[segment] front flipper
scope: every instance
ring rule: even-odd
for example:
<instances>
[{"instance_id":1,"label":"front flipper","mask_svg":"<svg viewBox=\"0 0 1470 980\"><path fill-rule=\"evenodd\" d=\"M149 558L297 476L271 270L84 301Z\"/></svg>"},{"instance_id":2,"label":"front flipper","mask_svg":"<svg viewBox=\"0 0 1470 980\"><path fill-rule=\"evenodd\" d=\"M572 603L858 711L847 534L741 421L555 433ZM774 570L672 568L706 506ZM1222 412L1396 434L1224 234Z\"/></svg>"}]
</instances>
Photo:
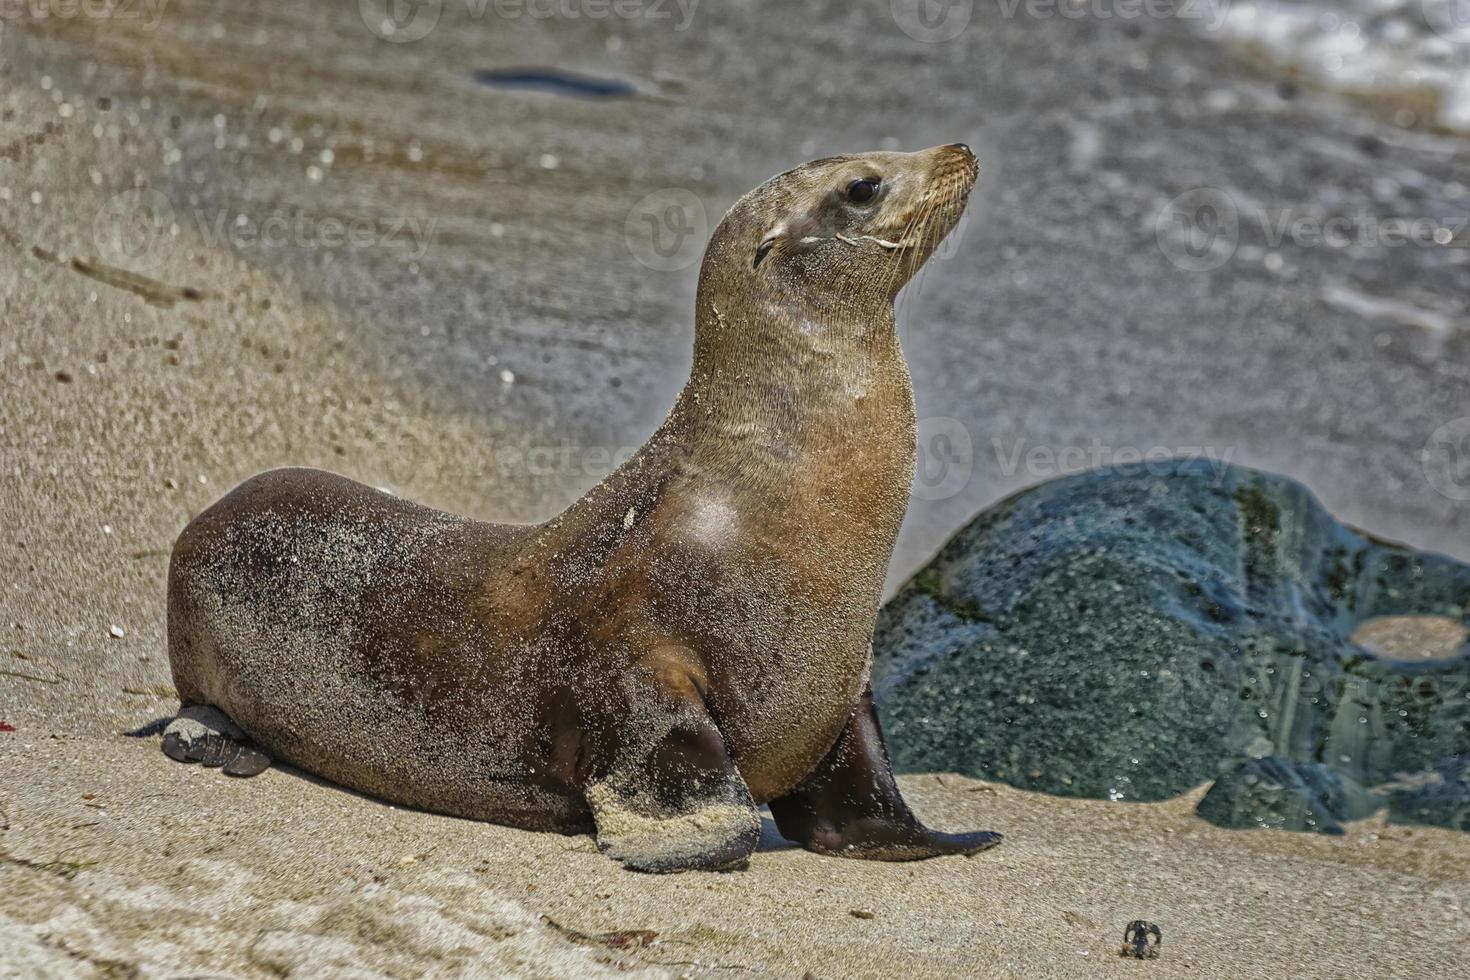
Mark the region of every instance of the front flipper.
<instances>
[{"instance_id":1,"label":"front flipper","mask_svg":"<svg viewBox=\"0 0 1470 980\"><path fill-rule=\"evenodd\" d=\"M971 855L1001 843L1001 834L990 832L951 834L932 830L921 824L903 800L893 776L870 692L867 688L838 741L810 776L792 791L768 804L782 835L817 853L874 860L906 861L951 854Z\"/></svg>"},{"instance_id":2,"label":"front flipper","mask_svg":"<svg viewBox=\"0 0 1470 980\"><path fill-rule=\"evenodd\" d=\"M695 870L731 870L744 867L759 838L759 817L747 786L729 758L724 739L711 718L703 694L702 675L690 659L675 651L647 658L625 677L606 714L617 721L598 732L603 772L590 781L584 791L596 822L598 848L632 870L661 873Z\"/></svg>"}]
</instances>

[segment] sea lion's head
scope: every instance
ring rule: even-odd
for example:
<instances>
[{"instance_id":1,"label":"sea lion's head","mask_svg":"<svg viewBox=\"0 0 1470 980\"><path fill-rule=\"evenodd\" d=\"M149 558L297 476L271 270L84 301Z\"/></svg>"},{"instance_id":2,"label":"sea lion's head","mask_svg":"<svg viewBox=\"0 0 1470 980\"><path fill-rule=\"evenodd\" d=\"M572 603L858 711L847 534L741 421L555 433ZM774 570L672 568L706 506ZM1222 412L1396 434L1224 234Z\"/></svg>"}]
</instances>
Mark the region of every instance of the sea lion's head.
<instances>
[{"instance_id":1,"label":"sea lion's head","mask_svg":"<svg viewBox=\"0 0 1470 980\"><path fill-rule=\"evenodd\" d=\"M719 293L738 291L750 299L788 297L835 298L850 312L884 309L956 225L979 173L975 156L966 144L954 143L910 153L883 151L817 159L774 177L736 201L712 236L701 275L701 287L716 286Z\"/></svg>"}]
</instances>

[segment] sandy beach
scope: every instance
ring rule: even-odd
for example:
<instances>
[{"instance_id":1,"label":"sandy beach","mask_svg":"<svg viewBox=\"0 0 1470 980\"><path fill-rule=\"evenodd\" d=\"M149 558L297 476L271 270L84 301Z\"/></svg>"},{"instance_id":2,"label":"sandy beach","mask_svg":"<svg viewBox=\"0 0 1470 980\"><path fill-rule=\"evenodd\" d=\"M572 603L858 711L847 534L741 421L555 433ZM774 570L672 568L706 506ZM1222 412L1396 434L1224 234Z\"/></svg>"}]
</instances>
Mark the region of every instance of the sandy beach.
<instances>
[{"instance_id":1,"label":"sandy beach","mask_svg":"<svg viewBox=\"0 0 1470 980\"><path fill-rule=\"evenodd\" d=\"M667 25L581 21L555 41L539 23L436 31L437 61L368 35L353 7L277 11L171 4L156 25L6 21L0 45L0 553L0 751L0 977L745 975L789 977L1446 977L1470 973L1470 843L1463 833L1363 820L1341 837L1216 829L1192 813L1205 788L1157 805L1062 799L941 773L901 777L914 809L938 828L987 827L1008 835L999 850L899 866L820 857L786 845L770 825L748 872L657 877L624 873L586 838L536 834L390 807L284 768L244 781L168 761L143 729L177 709L165 653L163 595L169 546L187 520L244 477L282 464L316 465L472 517L527 521L553 514L600 475L585 451L636 445L663 413L687 366L694 267L657 271L627 255L629 205L667 187L697 189L713 223L736 194L778 168L849 142L921 146L976 129L997 148L997 183L1030 154L1117 174L1119 148L1087 153L1057 118L1028 132L968 97L945 96L948 113L884 130L841 98L860 87L860 68L816 41L829 119L812 106L792 110L806 137L751 123L751 105L720 110L711 71L760 86L761 65L725 63L732 26L711 11L702 57L682 65ZM1257 265L1229 277L1174 280L1174 316L1197 323L1186 338L1170 337L1165 298L1127 314L1124 293L1156 272L1146 261L1106 267L1098 257L1151 220L1151 195L1110 181L1126 213L1086 242L1046 235L1092 207L1076 174L1046 187L1047 221L1026 228L1016 190L983 196L960 251L911 302L909 348L923 414L972 424L977 445L1133 445L1236 447L1235 461L1289 470L1355 523L1465 558L1470 552L1465 504L1424 484L1418 455L1428 434L1470 406L1463 309L1444 306L1454 330L1417 329L1320 302L1339 270L1316 252L1289 255L1291 278ZM447 75L465 64L552 61L560 49L582 52L584 66L637 75L656 111L640 132L641 103L497 101ZM893 572L898 582L980 504L1052 473L1005 469L988 456L961 493L919 503ZM1260 129L1315 126L1297 146L1353 146L1379 123L1355 116L1335 129L1315 103L1259 112ZM1018 59L1052 57L1076 25L996 23ZM1430 133L1400 134L1395 165L1442 178L1455 164ZM1145 963L1118 956L1125 925L1137 918L1163 928L1162 957ZM1462 261L1422 268L1417 302L1453 304ZM225 234L240 216L287 219L280 247ZM361 248L324 246L322 221L372 228ZM1062 310L1045 295L1068 276L1069 260L1089 310ZM1248 183L1236 146L1204 178ZM980 257L1009 256L995 282L964 273ZM984 334L951 326L980 303L995 326ZM1089 80L1123 105L1129 70ZM157 194L174 227L135 223ZM949 55L927 50L923 77L945 81ZM1022 83L984 67L995 100ZM775 64L763 84L796 87L792 65ZM1265 100L1273 84L1241 76L1238 90ZM270 47L281 56L273 73L250 51ZM1101 43L1132 51L1142 43L1110 33ZM1066 329L1094 319L1116 326L1089 334ZM1229 143L1227 109L1211 138ZM748 153L727 146L749 125Z\"/></svg>"}]
</instances>

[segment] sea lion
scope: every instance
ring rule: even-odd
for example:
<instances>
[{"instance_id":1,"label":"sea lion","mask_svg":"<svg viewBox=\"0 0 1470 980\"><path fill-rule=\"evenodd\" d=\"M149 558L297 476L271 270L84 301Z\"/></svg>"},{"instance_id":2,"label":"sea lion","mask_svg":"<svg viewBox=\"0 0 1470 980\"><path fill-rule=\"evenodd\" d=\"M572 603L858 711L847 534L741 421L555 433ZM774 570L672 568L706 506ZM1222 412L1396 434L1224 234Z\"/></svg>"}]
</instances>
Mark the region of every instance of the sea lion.
<instances>
[{"instance_id":1,"label":"sea lion","mask_svg":"<svg viewBox=\"0 0 1470 980\"><path fill-rule=\"evenodd\" d=\"M943 834L923 826L904 803L891 773L868 683L874 618L914 471L916 434L912 386L895 330L894 297L956 223L979 171L969 147L956 143L913 153L880 152L816 160L773 178L736 202L712 235L699 277L693 372L665 422L629 461L555 519L536 527L484 524L423 507L333 474L296 468L249 479L186 527L172 552L168 591L168 650L183 709L163 738L168 755L253 775L276 758L371 795L427 810L535 829L596 833L598 847L630 868L654 872L742 867L759 840L758 804L768 802L781 833L816 852L892 861L977 852L1000 842L998 833Z\"/></svg>"}]
</instances>

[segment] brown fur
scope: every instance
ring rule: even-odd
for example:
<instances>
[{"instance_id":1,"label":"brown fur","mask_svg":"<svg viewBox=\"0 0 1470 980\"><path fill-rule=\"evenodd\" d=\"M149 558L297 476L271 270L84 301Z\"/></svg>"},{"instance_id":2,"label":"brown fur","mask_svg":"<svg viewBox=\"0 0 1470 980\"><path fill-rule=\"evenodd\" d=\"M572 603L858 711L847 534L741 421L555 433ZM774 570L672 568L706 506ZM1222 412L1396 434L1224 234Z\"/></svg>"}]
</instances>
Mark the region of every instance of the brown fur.
<instances>
[{"instance_id":1,"label":"brown fur","mask_svg":"<svg viewBox=\"0 0 1470 980\"><path fill-rule=\"evenodd\" d=\"M969 150L941 147L913 154L877 153L816 161L774 178L737 202L713 234L700 275L692 375L667 420L627 464L543 526L486 525L435 512L328 473L279 470L248 480L188 526L176 544L169 579L169 646L176 684L184 704L216 705L272 755L350 787L416 807L536 828L585 829L590 825L589 786L634 778L628 759L679 757L683 725L707 741L710 719L754 803L780 798L812 773L842 734L866 686L873 623L914 469L914 397L894 326L893 297L955 223L977 172ZM884 195L869 209L847 203L842 193L853 178L882 177Z\"/></svg>"}]
</instances>

